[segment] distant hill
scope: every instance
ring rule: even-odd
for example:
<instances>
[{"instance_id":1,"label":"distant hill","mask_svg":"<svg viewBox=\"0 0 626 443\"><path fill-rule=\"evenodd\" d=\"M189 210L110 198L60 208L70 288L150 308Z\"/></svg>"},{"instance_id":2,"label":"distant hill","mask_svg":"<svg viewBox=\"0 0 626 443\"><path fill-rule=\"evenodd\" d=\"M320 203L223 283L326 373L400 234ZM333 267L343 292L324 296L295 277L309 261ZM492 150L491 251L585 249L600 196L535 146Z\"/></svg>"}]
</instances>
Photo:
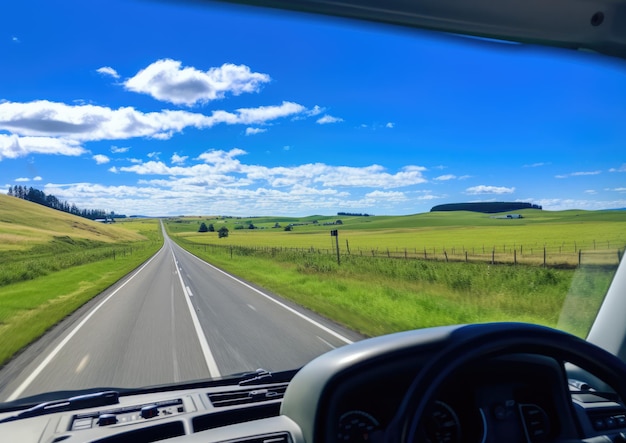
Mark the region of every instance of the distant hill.
<instances>
[{"instance_id":1,"label":"distant hill","mask_svg":"<svg viewBox=\"0 0 626 443\"><path fill-rule=\"evenodd\" d=\"M455 203L438 205L433 207L430 212L453 211L466 211L486 213L494 213L516 211L524 209L537 209L542 210L541 206L523 202L477 202L475 203Z\"/></svg>"},{"instance_id":2,"label":"distant hill","mask_svg":"<svg viewBox=\"0 0 626 443\"><path fill-rule=\"evenodd\" d=\"M77 239L85 239L103 242L117 242L142 240L142 236L130 230L93 221L11 196L0 194L0 251L23 249L37 244L46 243L57 237L69 237Z\"/></svg>"}]
</instances>

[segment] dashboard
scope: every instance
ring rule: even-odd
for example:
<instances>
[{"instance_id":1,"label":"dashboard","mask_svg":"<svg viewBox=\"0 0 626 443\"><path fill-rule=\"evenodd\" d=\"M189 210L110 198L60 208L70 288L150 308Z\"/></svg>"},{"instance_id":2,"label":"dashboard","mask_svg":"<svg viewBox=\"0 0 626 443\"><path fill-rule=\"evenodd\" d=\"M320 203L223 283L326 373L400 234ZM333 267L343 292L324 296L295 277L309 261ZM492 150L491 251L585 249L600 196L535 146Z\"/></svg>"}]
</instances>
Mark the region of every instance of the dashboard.
<instances>
[{"instance_id":1,"label":"dashboard","mask_svg":"<svg viewBox=\"0 0 626 443\"><path fill-rule=\"evenodd\" d=\"M576 364L580 354L606 381L625 380L626 370L616 358L588 343L564 333L533 325L515 324L486 324L425 329L369 339L336 349L315 359L297 372L201 383L191 386L165 386L130 395L107 391L86 398L90 404L68 401L51 402L27 411L17 410L0 412L0 433L3 441L54 443L61 442L197 442L262 443L417 441L451 443L582 441L579 438L598 438L602 441L622 441L620 432L626 432L626 410L616 393L595 390L585 382L569 380L561 355L549 355L562 347ZM451 364L445 357L450 355L461 359ZM474 358L463 360L463 350Z\"/></svg>"}]
</instances>

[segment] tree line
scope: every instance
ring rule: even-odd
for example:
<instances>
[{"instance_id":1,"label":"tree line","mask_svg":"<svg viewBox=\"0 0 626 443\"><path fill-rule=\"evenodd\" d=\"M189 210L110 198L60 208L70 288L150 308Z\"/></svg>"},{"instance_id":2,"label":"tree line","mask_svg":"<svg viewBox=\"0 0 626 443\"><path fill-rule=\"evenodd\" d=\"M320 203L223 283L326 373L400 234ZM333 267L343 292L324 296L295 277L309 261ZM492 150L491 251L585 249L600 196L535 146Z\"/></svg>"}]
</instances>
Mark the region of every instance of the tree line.
<instances>
[{"instance_id":1,"label":"tree line","mask_svg":"<svg viewBox=\"0 0 626 443\"><path fill-rule=\"evenodd\" d=\"M80 209L75 204L71 204L66 201L62 201L52 194L48 194L36 188L18 185L8 188L8 195L45 206L54 209L93 220L98 219L102 219L125 218L125 215L120 215L116 214L112 211L109 213L102 209Z\"/></svg>"}]
</instances>

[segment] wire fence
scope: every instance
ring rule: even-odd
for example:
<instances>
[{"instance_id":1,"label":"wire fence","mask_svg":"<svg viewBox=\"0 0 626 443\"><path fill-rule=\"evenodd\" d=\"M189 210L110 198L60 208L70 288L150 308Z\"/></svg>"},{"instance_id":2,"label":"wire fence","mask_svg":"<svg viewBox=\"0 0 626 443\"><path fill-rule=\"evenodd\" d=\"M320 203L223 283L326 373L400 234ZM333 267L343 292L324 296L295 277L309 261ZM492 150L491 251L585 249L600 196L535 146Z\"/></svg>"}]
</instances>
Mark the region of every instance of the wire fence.
<instances>
[{"instance_id":1,"label":"wire fence","mask_svg":"<svg viewBox=\"0 0 626 443\"><path fill-rule=\"evenodd\" d=\"M358 247L352 249L347 241L344 247L339 247L339 254L337 248L321 248L317 247L301 248L278 246L245 246L205 244L201 245L196 244L195 248L212 248L229 249L231 257L238 255L251 255L257 252L267 255L288 254L296 254L301 255L311 254L336 256L338 262L344 257L354 256L380 258L411 260L425 260L445 262L458 262L538 266L549 268L574 268L584 266L617 266L624 254L624 247L618 248L588 250L566 251L557 247L539 247L527 248L521 247L496 249L474 248L409 248L389 247L366 248Z\"/></svg>"}]
</instances>

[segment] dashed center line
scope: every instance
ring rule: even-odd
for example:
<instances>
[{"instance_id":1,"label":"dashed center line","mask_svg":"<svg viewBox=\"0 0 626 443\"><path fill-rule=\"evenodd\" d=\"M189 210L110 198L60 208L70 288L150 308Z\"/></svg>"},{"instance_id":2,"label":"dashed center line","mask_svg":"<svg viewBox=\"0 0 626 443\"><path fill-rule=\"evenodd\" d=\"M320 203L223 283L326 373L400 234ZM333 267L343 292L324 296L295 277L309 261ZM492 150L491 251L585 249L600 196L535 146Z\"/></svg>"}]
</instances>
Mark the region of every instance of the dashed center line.
<instances>
[{"instance_id":1,"label":"dashed center line","mask_svg":"<svg viewBox=\"0 0 626 443\"><path fill-rule=\"evenodd\" d=\"M88 354L84 356L79 363L75 371L76 375L77 374L81 373L86 366L89 360L89 354Z\"/></svg>"},{"instance_id":2,"label":"dashed center line","mask_svg":"<svg viewBox=\"0 0 626 443\"><path fill-rule=\"evenodd\" d=\"M253 305L249 304L247 304L248 307L254 311L258 311L257 310Z\"/></svg>"},{"instance_id":3,"label":"dashed center line","mask_svg":"<svg viewBox=\"0 0 626 443\"><path fill-rule=\"evenodd\" d=\"M190 289L189 286L186 286L187 293L188 293L191 298L193 295L193 294Z\"/></svg>"},{"instance_id":4,"label":"dashed center line","mask_svg":"<svg viewBox=\"0 0 626 443\"><path fill-rule=\"evenodd\" d=\"M318 336L316 336L318 339L328 346L333 349L336 349L336 346L333 345L329 342Z\"/></svg>"}]
</instances>

